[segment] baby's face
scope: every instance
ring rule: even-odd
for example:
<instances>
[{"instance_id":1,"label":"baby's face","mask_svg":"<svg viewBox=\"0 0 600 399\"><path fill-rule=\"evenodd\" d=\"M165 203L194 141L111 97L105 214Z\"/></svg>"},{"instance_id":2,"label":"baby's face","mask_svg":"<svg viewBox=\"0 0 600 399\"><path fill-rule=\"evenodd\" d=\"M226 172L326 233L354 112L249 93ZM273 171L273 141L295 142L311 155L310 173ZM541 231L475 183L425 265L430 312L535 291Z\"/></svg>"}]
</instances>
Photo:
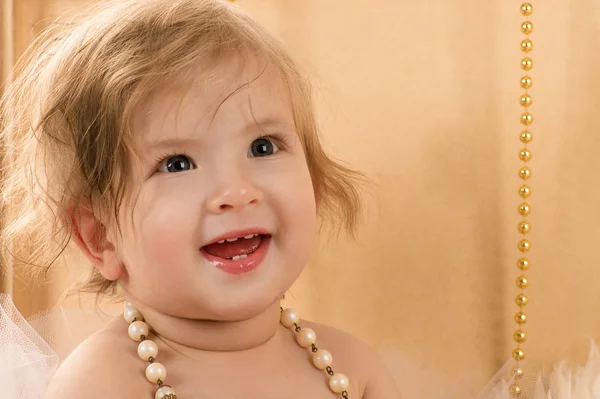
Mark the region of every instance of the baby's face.
<instances>
[{"instance_id":1,"label":"baby's face","mask_svg":"<svg viewBox=\"0 0 600 399\"><path fill-rule=\"evenodd\" d=\"M224 320L248 317L264 309L283 294L298 277L309 257L316 230L316 210L314 193L303 149L295 129L289 93L274 67L254 62L241 67L239 62L226 62L211 70L209 77L205 71L198 72L204 78L165 87L154 95L134 116L133 134L139 139L144 175L136 204L122 209L122 236L117 245L117 252L128 273L122 280L130 296L162 313L189 318L208 318Z\"/></svg>"}]
</instances>

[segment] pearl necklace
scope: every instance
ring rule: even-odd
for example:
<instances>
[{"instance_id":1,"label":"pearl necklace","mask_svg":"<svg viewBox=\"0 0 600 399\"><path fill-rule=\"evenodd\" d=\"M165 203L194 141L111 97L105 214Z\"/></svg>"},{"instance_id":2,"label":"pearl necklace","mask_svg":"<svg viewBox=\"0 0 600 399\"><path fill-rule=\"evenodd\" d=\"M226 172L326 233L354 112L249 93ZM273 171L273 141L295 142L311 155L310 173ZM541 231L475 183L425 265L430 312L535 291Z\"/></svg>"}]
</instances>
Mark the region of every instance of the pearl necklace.
<instances>
[{"instance_id":1,"label":"pearl necklace","mask_svg":"<svg viewBox=\"0 0 600 399\"><path fill-rule=\"evenodd\" d=\"M151 330L149 325L144 322L144 318L140 311L134 308L130 302L125 302L124 318L129 325L128 332L131 339L140 343L137 352L141 359L149 362L145 373L146 377L151 383L156 384L155 399L177 399L177 396L171 386L164 384L167 374L165 366L155 361L158 351L158 346L154 341L147 339ZM349 379L343 374L334 372L331 367L333 359L331 353L316 347L316 334L311 328L303 328L298 325L299 315L295 310L281 308L280 323L287 328L293 329L296 335L296 340L299 345L313 353L312 362L317 369L325 371L329 377L329 387L333 393L339 394L345 399L349 398L347 391L349 384Z\"/></svg>"}]
</instances>

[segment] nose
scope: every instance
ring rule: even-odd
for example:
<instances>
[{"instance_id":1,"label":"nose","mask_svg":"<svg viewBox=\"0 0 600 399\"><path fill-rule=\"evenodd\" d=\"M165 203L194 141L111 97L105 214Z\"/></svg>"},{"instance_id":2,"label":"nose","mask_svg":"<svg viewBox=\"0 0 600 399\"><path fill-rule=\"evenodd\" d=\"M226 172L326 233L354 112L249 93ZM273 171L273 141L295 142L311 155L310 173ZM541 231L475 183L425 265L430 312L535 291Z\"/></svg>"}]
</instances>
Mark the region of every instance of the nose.
<instances>
[{"instance_id":1,"label":"nose","mask_svg":"<svg viewBox=\"0 0 600 399\"><path fill-rule=\"evenodd\" d=\"M246 206L259 204L263 199L263 194L260 189L243 178L239 177L234 180L230 180L220 186L208 200L207 205L208 211L217 214L223 213L229 211L243 210Z\"/></svg>"}]
</instances>

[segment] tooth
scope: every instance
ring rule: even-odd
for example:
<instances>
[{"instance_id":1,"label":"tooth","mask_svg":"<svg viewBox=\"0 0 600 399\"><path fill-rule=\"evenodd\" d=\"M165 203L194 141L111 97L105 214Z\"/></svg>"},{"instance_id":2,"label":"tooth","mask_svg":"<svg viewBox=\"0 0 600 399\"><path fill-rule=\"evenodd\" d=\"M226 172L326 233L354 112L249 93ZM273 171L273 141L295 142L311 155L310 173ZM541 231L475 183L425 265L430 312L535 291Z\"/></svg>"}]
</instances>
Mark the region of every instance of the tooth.
<instances>
[{"instance_id":1,"label":"tooth","mask_svg":"<svg viewBox=\"0 0 600 399\"><path fill-rule=\"evenodd\" d=\"M244 236L245 239L250 239L255 237L255 234L252 234Z\"/></svg>"},{"instance_id":2,"label":"tooth","mask_svg":"<svg viewBox=\"0 0 600 399\"><path fill-rule=\"evenodd\" d=\"M218 241L219 244L221 244L225 242L225 240L222 240Z\"/></svg>"},{"instance_id":3,"label":"tooth","mask_svg":"<svg viewBox=\"0 0 600 399\"><path fill-rule=\"evenodd\" d=\"M240 259L244 259L248 257L248 255L246 254L242 254L244 255L240 255L239 258Z\"/></svg>"},{"instance_id":4,"label":"tooth","mask_svg":"<svg viewBox=\"0 0 600 399\"><path fill-rule=\"evenodd\" d=\"M234 242L238 240L238 238L229 238L231 239L226 239L227 242Z\"/></svg>"}]
</instances>

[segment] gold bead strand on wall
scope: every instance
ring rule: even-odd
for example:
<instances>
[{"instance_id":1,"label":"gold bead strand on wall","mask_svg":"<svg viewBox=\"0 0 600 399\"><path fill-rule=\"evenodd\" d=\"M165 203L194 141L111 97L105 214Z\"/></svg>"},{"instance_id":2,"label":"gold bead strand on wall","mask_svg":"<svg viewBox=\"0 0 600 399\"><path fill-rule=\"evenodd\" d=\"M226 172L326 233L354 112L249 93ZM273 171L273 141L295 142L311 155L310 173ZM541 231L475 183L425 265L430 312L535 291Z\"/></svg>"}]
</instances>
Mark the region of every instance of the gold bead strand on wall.
<instances>
[{"instance_id":1,"label":"gold bead strand on wall","mask_svg":"<svg viewBox=\"0 0 600 399\"><path fill-rule=\"evenodd\" d=\"M533 122L533 115L529 112L529 108L532 104L532 99L528 91L532 84L532 80L528 73L533 67L533 61L530 56L533 44L529 37L533 30L533 23L528 19L521 24L521 32L526 36L519 45L524 55L521 61L521 68L525 75L521 77L520 86L524 91L519 100L520 104L524 109L519 120L524 127L519 136L522 147L519 153L519 159L524 163L517 174L522 181L518 191L521 203L518 208L518 212L522 219L518 224L518 231L521 236L518 245L519 258L517 262L519 274L515 282L519 292L515 299L516 304L519 308L514 318L518 328L512 336L517 346L513 351L512 355L517 364L513 372L513 383L509 389L511 395L516 398L522 394L522 388L518 381L523 377L524 373L521 363L525 358L525 352L522 348L527 336L522 326L528 321L524 309L530 300L524 292L530 282L524 273L530 268L530 261L525 255L531 248L531 244L527 236L530 230L530 225L527 219L530 213L531 209L526 199L531 195L531 189L528 183L531 173L528 162L531 158L531 153L527 145L532 141L532 135L528 128ZM533 4L524 2L519 9L523 16L528 17L533 13Z\"/></svg>"}]
</instances>

